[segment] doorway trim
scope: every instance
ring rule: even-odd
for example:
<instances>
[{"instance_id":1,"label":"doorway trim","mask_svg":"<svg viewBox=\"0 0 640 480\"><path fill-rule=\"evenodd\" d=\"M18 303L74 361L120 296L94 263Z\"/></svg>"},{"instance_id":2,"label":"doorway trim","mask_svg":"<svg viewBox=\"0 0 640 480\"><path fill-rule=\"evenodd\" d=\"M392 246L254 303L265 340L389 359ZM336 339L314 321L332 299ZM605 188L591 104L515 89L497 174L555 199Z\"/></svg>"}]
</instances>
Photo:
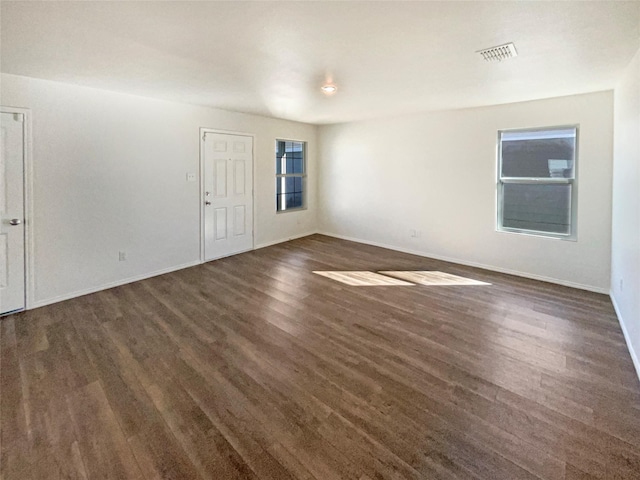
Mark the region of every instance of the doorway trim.
<instances>
[{"instance_id":1,"label":"doorway trim","mask_svg":"<svg viewBox=\"0 0 640 480\"><path fill-rule=\"evenodd\" d=\"M205 166L204 162L205 158L205 137L206 133L244 136L252 138L252 150L251 154L252 164L252 172L251 199L253 212L252 219L252 245L251 250L255 250L256 242L256 207L255 190L256 168L256 142L257 138L255 134L244 132L202 127L200 127L199 135L200 143L199 182L200 186L199 191L200 232L200 263L206 263L205 256L205 215L204 206L205 188L204 184L205 180L204 176Z\"/></svg>"},{"instance_id":2,"label":"doorway trim","mask_svg":"<svg viewBox=\"0 0 640 480\"><path fill-rule=\"evenodd\" d=\"M33 233L34 232L33 173L32 140L32 116L31 109L1 105L0 111L4 113L18 114L22 114L24 119L23 142L23 164L24 206L25 256L24 260L25 264L25 310L32 309L35 302L35 266L34 262L35 240Z\"/></svg>"}]
</instances>

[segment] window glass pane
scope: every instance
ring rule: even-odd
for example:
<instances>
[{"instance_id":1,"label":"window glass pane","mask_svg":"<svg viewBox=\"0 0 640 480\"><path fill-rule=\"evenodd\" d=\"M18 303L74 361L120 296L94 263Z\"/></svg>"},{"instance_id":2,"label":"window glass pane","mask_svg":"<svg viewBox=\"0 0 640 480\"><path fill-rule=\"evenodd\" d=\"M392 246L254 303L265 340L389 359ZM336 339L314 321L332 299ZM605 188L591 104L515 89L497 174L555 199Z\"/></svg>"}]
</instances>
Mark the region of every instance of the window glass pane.
<instances>
[{"instance_id":1,"label":"window glass pane","mask_svg":"<svg viewBox=\"0 0 640 480\"><path fill-rule=\"evenodd\" d=\"M501 149L501 177L574 178L575 129L558 129L556 130L507 132L502 132L500 145Z\"/></svg>"},{"instance_id":2,"label":"window glass pane","mask_svg":"<svg viewBox=\"0 0 640 480\"><path fill-rule=\"evenodd\" d=\"M286 173L286 167L285 146L286 142L280 141L276 141L276 173L281 174ZM283 157L285 157L284 159L283 161Z\"/></svg>"},{"instance_id":3,"label":"window glass pane","mask_svg":"<svg viewBox=\"0 0 640 480\"><path fill-rule=\"evenodd\" d=\"M292 177L281 177L277 178L277 190L276 188L277 206L278 210L282 210L303 207L303 185L304 181L301 176L296 176Z\"/></svg>"},{"instance_id":4,"label":"window glass pane","mask_svg":"<svg viewBox=\"0 0 640 480\"><path fill-rule=\"evenodd\" d=\"M278 210L283 210L299 208L303 207L303 192L297 192L295 193L288 193L280 194L276 195L276 201Z\"/></svg>"},{"instance_id":5,"label":"window glass pane","mask_svg":"<svg viewBox=\"0 0 640 480\"><path fill-rule=\"evenodd\" d=\"M278 210L285 210L291 208L292 208L293 198L294 194L292 193L283 193L285 194L280 194L276 196Z\"/></svg>"},{"instance_id":6,"label":"window glass pane","mask_svg":"<svg viewBox=\"0 0 640 480\"><path fill-rule=\"evenodd\" d=\"M292 176L288 177L281 177L277 178L276 183L277 187L276 190L277 194L290 193L302 193L303 189L303 178L300 176Z\"/></svg>"},{"instance_id":7,"label":"window glass pane","mask_svg":"<svg viewBox=\"0 0 640 480\"><path fill-rule=\"evenodd\" d=\"M283 211L289 209L302 208L304 204L305 145L305 142L300 142L281 140L277 140L275 145L276 163L276 207L277 211Z\"/></svg>"},{"instance_id":8,"label":"window glass pane","mask_svg":"<svg viewBox=\"0 0 640 480\"><path fill-rule=\"evenodd\" d=\"M571 217L571 184L548 184L542 185L520 184L503 184L502 227L561 234L571 234L571 229L570 221Z\"/></svg>"},{"instance_id":9,"label":"window glass pane","mask_svg":"<svg viewBox=\"0 0 640 480\"><path fill-rule=\"evenodd\" d=\"M294 142L276 141L276 173L281 174L304 173L304 144L301 142Z\"/></svg>"}]
</instances>

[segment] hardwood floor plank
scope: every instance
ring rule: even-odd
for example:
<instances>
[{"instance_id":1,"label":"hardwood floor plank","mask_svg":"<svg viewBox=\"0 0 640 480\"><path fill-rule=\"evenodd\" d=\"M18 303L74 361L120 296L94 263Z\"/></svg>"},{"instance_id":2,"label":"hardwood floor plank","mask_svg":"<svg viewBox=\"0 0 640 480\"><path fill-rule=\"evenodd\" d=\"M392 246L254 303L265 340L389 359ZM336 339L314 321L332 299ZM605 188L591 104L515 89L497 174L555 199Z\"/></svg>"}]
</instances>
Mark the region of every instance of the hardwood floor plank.
<instances>
[{"instance_id":1,"label":"hardwood floor plank","mask_svg":"<svg viewBox=\"0 0 640 480\"><path fill-rule=\"evenodd\" d=\"M157 383L149 387L149 391L158 409L176 438L184 447L191 461L200 475L204 478L247 479L257 478L253 472L235 449L224 437L188 393L181 389L170 373L171 369L168 365L161 365L153 375Z\"/></svg>"},{"instance_id":2,"label":"hardwood floor plank","mask_svg":"<svg viewBox=\"0 0 640 480\"><path fill-rule=\"evenodd\" d=\"M129 444L136 459L146 479L199 479L204 477L199 475L196 469L169 429L163 421L155 423L148 423L133 436L128 439Z\"/></svg>"},{"instance_id":3,"label":"hardwood floor plank","mask_svg":"<svg viewBox=\"0 0 640 480\"><path fill-rule=\"evenodd\" d=\"M0 390L3 394L0 398L0 445L3 450L8 449L13 442L25 440L27 435L23 396L18 354L18 350L15 329L15 319L12 317L0 323Z\"/></svg>"},{"instance_id":4,"label":"hardwood floor plank","mask_svg":"<svg viewBox=\"0 0 640 480\"><path fill-rule=\"evenodd\" d=\"M143 344L144 336L135 326L141 324L135 321L130 321L130 317L119 317L115 319L100 323L89 318L86 313L87 304L78 298L78 313L84 315L72 321L72 325L82 339L88 358L87 362L93 366L100 381L110 405L126 438L130 438L135 435L160 421L160 417L147 393L136 375L136 368L132 357L119 351L116 344L114 344L105 327L116 322L119 328L132 338L138 338L138 343Z\"/></svg>"},{"instance_id":5,"label":"hardwood floor plank","mask_svg":"<svg viewBox=\"0 0 640 480\"><path fill-rule=\"evenodd\" d=\"M77 440L69 445L63 445L68 450L61 452L59 448L49 454L39 455L37 459L33 464L31 468L32 472L32 478L46 480L57 479L89 480L79 449Z\"/></svg>"},{"instance_id":6,"label":"hardwood floor plank","mask_svg":"<svg viewBox=\"0 0 640 480\"><path fill-rule=\"evenodd\" d=\"M132 453L121 429L113 413L99 381L98 380L65 396L68 405L73 426L77 436L79 449L89 478L140 479L144 477Z\"/></svg>"},{"instance_id":7,"label":"hardwood floor plank","mask_svg":"<svg viewBox=\"0 0 640 480\"><path fill-rule=\"evenodd\" d=\"M47 325L55 321L56 313L56 309L52 308L50 313L47 315L42 314L43 312L34 311L29 313L30 321L20 321L16 322L16 332L19 354L23 356L33 353L47 350L49 346L49 342L45 330Z\"/></svg>"},{"instance_id":8,"label":"hardwood floor plank","mask_svg":"<svg viewBox=\"0 0 640 480\"><path fill-rule=\"evenodd\" d=\"M18 349L15 328L15 315L0 321L0 478L32 478L28 442L27 422L23 394L23 381L19 364Z\"/></svg>"},{"instance_id":9,"label":"hardwood floor plank","mask_svg":"<svg viewBox=\"0 0 640 480\"><path fill-rule=\"evenodd\" d=\"M90 381L86 375L92 375L86 370L83 357L73 357L67 339L64 321L58 322L60 312L53 308L52 317L37 328L23 330L35 332L39 338L43 331L47 336L48 349L35 351L25 350L20 360L20 376L22 380L22 386L27 433L27 441L21 446L29 452L30 474L33 479L64 478L86 478L85 466L78 455L77 442L65 398L66 394ZM42 312L32 318L35 323L43 320ZM18 320L25 323L30 317L26 315Z\"/></svg>"},{"instance_id":10,"label":"hardwood floor plank","mask_svg":"<svg viewBox=\"0 0 640 480\"><path fill-rule=\"evenodd\" d=\"M246 463L259 478L272 479L288 479L293 478L283 466L269 453L269 449L276 441L271 429L264 425L259 428L255 428L259 419L253 416L247 409L242 406L242 398L238 398L241 393L236 391L229 383L225 382L224 377L221 373L206 364L185 356L185 360L178 365L180 382L185 386L190 395L225 438L241 456ZM216 402L211 402L210 398L216 398ZM209 382L204 381L205 377Z\"/></svg>"}]
</instances>

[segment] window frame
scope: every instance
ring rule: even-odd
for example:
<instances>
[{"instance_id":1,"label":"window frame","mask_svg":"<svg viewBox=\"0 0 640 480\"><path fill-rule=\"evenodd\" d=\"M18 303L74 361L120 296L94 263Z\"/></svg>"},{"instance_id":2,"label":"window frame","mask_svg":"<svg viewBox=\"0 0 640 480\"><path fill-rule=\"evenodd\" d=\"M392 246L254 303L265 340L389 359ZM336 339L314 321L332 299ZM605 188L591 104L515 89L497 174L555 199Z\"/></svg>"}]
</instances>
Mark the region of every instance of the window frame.
<instances>
[{"instance_id":1,"label":"window frame","mask_svg":"<svg viewBox=\"0 0 640 480\"><path fill-rule=\"evenodd\" d=\"M302 173L286 174L281 174L277 173L277 164L275 165L276 187L275 191L276 201L276 213L281 214L291 212L299 212L308 208L307 203L307 141L296 139L275 138L276 153L277 151L277 142L293 142L302 144ZM302 205L298 207L279 209L278 204L277 182L282 178L295 178L297 177L301 178L302 184Z\"/></svg>"},{"instance_id":2,"label":"window frame","mask_svg":"<svg viewBox=\"0 0 640 480\"><path fill-rule=\"evenodd\" d=\"M577 219L579 159L579 141L580 129L579 124L565 124L541 127L525 128L501 129L497 131L497 142L496 149L497 153L496 192L496 232L505 233L517 234L562 240L577 241ZM525 132L530 133L572 129L576 132L573 154L573 178L519 177L502 177L502 133ZM504 184L551 185L571 185L570 204L569 208L570 214L570 226L569 233L558 233L503 226L504 194Z\"/></svg>"}]
</instances>

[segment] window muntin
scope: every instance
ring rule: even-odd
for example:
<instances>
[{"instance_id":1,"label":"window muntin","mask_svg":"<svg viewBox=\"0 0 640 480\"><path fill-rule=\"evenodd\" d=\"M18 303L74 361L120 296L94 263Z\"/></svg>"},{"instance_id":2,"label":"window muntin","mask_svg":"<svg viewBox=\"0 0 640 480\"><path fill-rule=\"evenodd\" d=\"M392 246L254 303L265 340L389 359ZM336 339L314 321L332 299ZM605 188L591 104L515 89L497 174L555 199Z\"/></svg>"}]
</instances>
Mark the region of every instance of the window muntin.
<instances>
[{"instance_id":1,"label":"window muntin","mask_svg":"<svg viewBox=\"0 0 640 480\"><path fill-rule=\"evenodd\" d=\"M276 211L280 212L303 209L306 205L305 201L306 179L306 142L283 140L276 140Z\"/></svg>"},{"instance_id":2,"label":"window muntin","mask_svg":"<svg viewBox=\"0 0 640 480\"><path fill-rule=\"evenodd\" d=\"M551 127L543 129L499 131L498 168L498 230L541 235L560 238L575 238L576 163L577 127Z\"/></svg>"}]
</instances>

